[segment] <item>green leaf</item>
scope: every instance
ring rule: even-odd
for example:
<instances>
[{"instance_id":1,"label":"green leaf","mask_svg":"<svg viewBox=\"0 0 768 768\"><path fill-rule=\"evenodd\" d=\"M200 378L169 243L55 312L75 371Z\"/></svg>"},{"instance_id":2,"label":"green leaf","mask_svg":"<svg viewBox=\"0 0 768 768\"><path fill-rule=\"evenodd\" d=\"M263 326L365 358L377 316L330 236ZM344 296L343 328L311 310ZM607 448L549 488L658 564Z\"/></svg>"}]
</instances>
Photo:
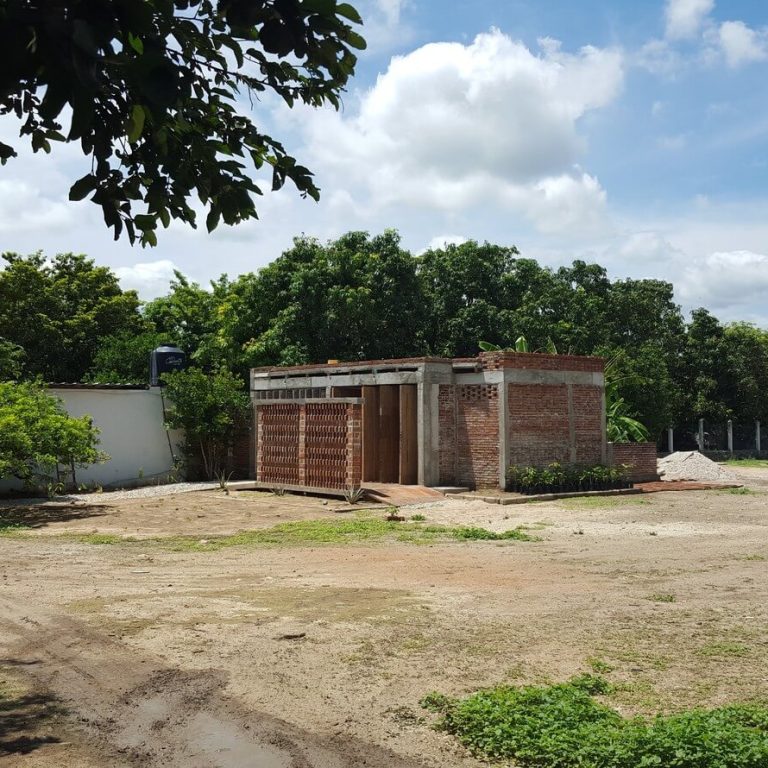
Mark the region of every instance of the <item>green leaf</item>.
<instances>
[{"instance_id":1,"label":"green leaf","mask_svg":"<svg viewBox=\"0 0 768 768\"><path fill-rule=\"evenodd\" d=\"M142 40L130 32L128 34L128 40L131 47L141 56L144 52L144 45Z\"/></svg>"},{"instance_id":2,"label":"green leaf","mask_svg":"<svg viewBox=\"0 0 768 768\"><path fill-rule=\"evenodd\" d=\"M308 13L317 13L323 15L330 15L336 13L336 4L335 0L303 0L302 5L303 10Z\"/></svg>"},{"instance_id":3,"label":"green leaf","mask_svg":"<svg viewBox=\"0 0 768 768\"><path fill-rule=\"evenodd\" d=\"M126 126L126 131L129 142L134 143L140 138L143 131L145 120L145 109L140 105L134 105Z\"/></svg>"},{"instance_id":4,"label":"green leaf","mask_svg":"<svg viewBox=\"0 0 768 768\"><path fill-rule=\"evenodd\" d=\"M353 47L359 50L364 50L367 48L367 44L365 40L362 36L355 32L350 30L346 35L345 39L348 44Z\"/></svg>"},{"instance_id":5,"label":"green leaf","mask_svg":"<svg viewBox=\"0 0 768 768\"><path fill-rule=\"evenodd\" d=\"M354 7L347 3L340 3L335 10L336 15L346 18L354 23L362 24L363 20L358 12Z\"/></svg>"},{"instance_id":6,"label":"green leaf","mask_svg":"<svg viewBox=\"0 0 768 768\"><path fill-rule=\"evenodd\" d=\"M97 179L93 175L88 174L75 182L70 189L69 194L69 201L79 201L85 198L88 194L96 189L97 185Z\"/></svg>"}]
</instances>

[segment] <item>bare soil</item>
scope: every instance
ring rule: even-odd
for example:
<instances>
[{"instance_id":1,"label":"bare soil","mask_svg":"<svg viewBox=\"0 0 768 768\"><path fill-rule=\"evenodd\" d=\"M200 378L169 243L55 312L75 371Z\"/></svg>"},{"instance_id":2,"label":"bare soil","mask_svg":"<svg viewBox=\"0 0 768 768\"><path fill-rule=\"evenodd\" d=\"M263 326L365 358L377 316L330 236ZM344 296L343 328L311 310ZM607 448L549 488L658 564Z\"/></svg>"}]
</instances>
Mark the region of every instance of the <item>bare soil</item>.
<instances>
[{"instance_id":1,"label":"bare soil","mask_svg":"<svg viewBox=\"0 0 768 768\"><path fill-rule=\"evenodd\" d=\"M155 539L183 534L206 537L305 519L350 519L335 502L248 492L203 492L156 499L110 502L106 493L82 505L45 505L1 512L33 526L19 535L0 537L0 764L20 768L158 766L244 768L387 766L480 766L452 738L434 730L419 700L432 689L458 696L488 685L554 681L597 668L616 685L608 703L626 713L646 714L768 696L768 470L739 470L752 492L696 491L582 499L508 507L458 499L401 509L403 516L423 515L428 523L475 525L498 531L523 525L542 541L440 542L420 546L395 540L340 545L238 546L213 552L175 551ZM141 543L99 545L71 535L96 532L151 538Z\"/></svg>"}]
</instances>

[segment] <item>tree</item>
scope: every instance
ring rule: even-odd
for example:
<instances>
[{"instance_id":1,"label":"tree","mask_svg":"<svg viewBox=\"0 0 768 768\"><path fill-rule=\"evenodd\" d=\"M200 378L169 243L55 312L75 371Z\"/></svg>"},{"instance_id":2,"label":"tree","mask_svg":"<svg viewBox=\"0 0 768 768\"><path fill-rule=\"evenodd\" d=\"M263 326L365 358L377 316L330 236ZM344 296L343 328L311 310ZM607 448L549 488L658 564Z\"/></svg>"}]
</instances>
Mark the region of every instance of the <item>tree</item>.
<instances>
[{"instance_id":1,"label":"tree","mask_svg":"<svg viewBox=\"0 0 768 768\"><path fill-rule=\"evenodd\" d=\"M249 398L243 391L243 381L224 368L208 375L197 367L165 375L166 395L171 404L166 420L170 428L185 430L186 452L190 459L199 455L206 479L216 479L223 470L228 451L237 432L246 422L250 406Z\"/></svg>"},{"instance_id":2,"label":"tree","mask_svg":"<svg viewBox=\"0 0 768 768\"><path fill-rule=\"evenodd\" d=\"M450 244L441 249L431 249L419 256L419 273L430 314L427 327L427 343L432 352L444 356L464 356L477 354L479 338L494 344L500 344L528 330L516 327L514 318L509 309L517 303L514 293L513 276L518 252L516 248L469 241L459 245Z\"/></svg>"},{"instance_id":3,"label":"tree","mask_svg":"<svg viewBox=\"0 0 768 768\"><path fill-rule=\"evenodd\" d=\"M92 365L85 377L86 381L102 383L146 383L149 378L149 364L150 352L167 341L164 335L153 330L146 330L138 333L122 332L103 338L95 353Z\"/></svg>"},{"instance_id":4,"label":"tree","mask_svg":"<svg viewBox=\"0 0 768 768\"><path fill-rule=\"evenodd\" d=\"M24 349L25 357L25 372L31 376L40 376L49 382L79 382L90 367L103 338L118 332L133 333L141 327L138 297L134 291L122 291L115 275L107 267L98 267L83 255L60 254L49 260L39 253L24 257L10 252L3 255L6 265L0 273L0 336Z\"/></svg>"},{"instance_id":5,"label":"tree","mask_svg":"<svg viewBox=\"0 0 768 768\"><path fill-rule=\"evenodd\" d=\"M23 369L23 362L25 355L23 348L16 344L0 337L0 381L14 380L20 376Z\"/></svg>"},{"instance_id":6,"label":"tree","mask_svg":"<svg viewBox=\"0 0 768 768\"><path fill-rule=\"evenodd\" d=\"M51 475L59 463L69 468L76 465L83 466L104 460L105 456L97 450L98 432L87 416L76 418L68 416L58 399L49 395L40 383L30 382L21 383L1 382L0 387L0 478L14 476L31 484L37 476Z\"/></svg>"},{"instance_id":7,"label":"tree","mask_svg":"<svg viewBox=\"0 0 768 768\"><path fill-rule=\"evenodd\" d=\"M232 284L232 315L239 319L232 326L234 341L243 349L243 358L249 365L296 364L334 359L352 360L392 358L423 354L426 348L423 331L426 319L425 297L416 272L416 260L400 246L400 237L394 230L372 237L364 232L351 232L324 245L312 238L296 238L294 247L254 276L245 276Z\"/></svg>"},{"instance_id":8,"label":"tree","mask_svg":"<svg viewBox=\"0 0 768 768\"><path fill-rule=\"evenodd\" d=\"M83 153L91 159L91 171L71 186L70 200L88 198L101 207L106 225L113 229L116 240L124 229L131 242L155 245L158 223L167 228L172 218L195 226L196 216L191 201L194 194L208 210L206 222L209 232L222 220L231 225L257 216L253 198L262 190L251 176L266 166L271 169L273 190L290 179L302 194L318 199L319 192L308 169L298 164L277 140L260 131L244 113L245 101L273 92L291 106L298 102L317 107L328 103L339 108L339 97L357 62L353 50L365 48L365 41L352 27L363 22L353 6L329 0L78 0L5 0L0 7L0 115L12 114L22 121L20 135L29 139L34 150L51 151L52 142L79 142ZM17 155L13 147L0 142L0 162Z\"/></svg>"}]
</instances>

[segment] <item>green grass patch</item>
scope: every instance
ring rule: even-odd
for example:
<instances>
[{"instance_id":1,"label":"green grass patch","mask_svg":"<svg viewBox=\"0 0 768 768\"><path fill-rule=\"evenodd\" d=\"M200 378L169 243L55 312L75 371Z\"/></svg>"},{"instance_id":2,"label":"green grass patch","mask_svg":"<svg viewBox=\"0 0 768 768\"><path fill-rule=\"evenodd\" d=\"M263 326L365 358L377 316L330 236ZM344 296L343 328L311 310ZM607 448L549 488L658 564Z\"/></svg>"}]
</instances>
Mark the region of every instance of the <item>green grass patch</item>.
<instances>
[{"instance_id":1,"label":"green grass patch","mask_svg":"<svg viewBox=\"0 0 768 768\"><path fill-rule=\"evenodd\" d=\"M497 533L480 528L428 525L418 522L399 522L360 516L356 519L340 520L312 520L283 523L269 528L241 532L227 536L181 536L142 538L124 537L112 534L62 534L53 538L72 540L87 544L100 545L127 545L156 546L174 551L216 551L228 547L331 545L383 541L388 539L417 544L454 540L463 541L485 540L498 541L536 541L541 540L518 529Z\"/></svg>"},{"instance_id":2,"label":"green grass patch","mask_svg":"<svg viewBox=\"0 0 768 768\"><path fill-rule=\"evenodd\" d=\"M591 657L587 659L587 663L595 674L606 674L615 670L615 667L609 663L598 657Z\"/></svg>"},{"instance_id":3,"label":"green grass patch","mask_svg":"<svg viewBox=\"0 0 768 768\"><path fill-rule=\"evenodd\" d=\"M669 593L657 593L649 595L645 599L650 601L662 603L672 603L676 602L676 595Z\"/></svg>"},{"instance_id":4,"label":"green grass patch","mask_svg":"<svg viewBox=\"0 0 768 768\"><path fill-rule=\"evenodd\" d=\"M747 487L743 486L739 487L725 489L721 492L726 494L735 495L755 495L757 492Z\"/></svg>"},{"instance_id":5,"label":"green grass patch","mask_svg":"<svg viewBox=\"0 0 768 768\"><path fill-rule=\"evenodd\" d=\"M464 699L452 699L440 694L429 694L422 702L422 706L440 714L438 727L454 735L477 756L494 761L512 761L522 768L720 768L764 768L768 763L768 706L757 703L727 706L712 710L695 710L652 718L626 718L594 697L611 691L610 683L599 677L584 674L565 683L546 686L502 686L478 692Z\"/></svg>"},{"instance_id":6,"label":"green grass patch","mask_svg":"<svg viewBox=\"0 0 768 768\"><path fill-rule=\"evenodd\" d=\"M641 505L648 505L652 502L638 494L625 494L627 495L606 496L578 497L558 500L557 503L568 509L599 509Z\"/></svg>"},{"instance_id":7,"label":"green grass patch","mask_svg":"<svg viewBox=\"0 0 768 768\"><path fill-rule=\"evenodd\" d=\"M721 642L712 642L705 645L697 650L697 655L708 657L743 657L748 656L751 652L751 648L743 643L723 641Z\"/></svg>"},{"instance_id":8,"label":"green grass patch","mask_svg":"<svg viewBox=\"0 0 768 768\"><path fill-rule=\"evenodd\" d=\"M747 459L729 459L723 462L726 466L745 467L768 468L768 460L749 458Z\"/></svg>"},{"instance_id":9,"label":"green grass patch","mask_svg":"<svg viewBox=\"0 0 768 768\"><path fill-rule=\"evenodd\" d=\"M19 522L2 518L0 516L0 535L4 535L11 536L19 532L24 531L29 529L29 526Z\"/></svg>"}]
</instances>

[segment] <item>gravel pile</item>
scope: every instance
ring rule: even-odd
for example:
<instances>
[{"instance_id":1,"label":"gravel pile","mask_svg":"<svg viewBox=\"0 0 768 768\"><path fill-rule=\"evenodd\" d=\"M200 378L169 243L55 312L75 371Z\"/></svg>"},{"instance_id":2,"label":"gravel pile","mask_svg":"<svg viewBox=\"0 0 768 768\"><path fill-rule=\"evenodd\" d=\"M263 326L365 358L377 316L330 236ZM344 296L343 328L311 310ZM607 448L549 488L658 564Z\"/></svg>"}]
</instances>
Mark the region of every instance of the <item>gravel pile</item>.
<instances>
[{"instance_id":1,"label":"gravel pile","mask_svg":"<svg viewBox=\"0 0 768 768\"><path fill-rule=\"evenodd\" d=\"M717 483L741 485L741 480L733 473L726 468L716 463L697 451L676 452L658 460L658 470L662 481L688 481Z\"/></svg>"}]
</instances>

